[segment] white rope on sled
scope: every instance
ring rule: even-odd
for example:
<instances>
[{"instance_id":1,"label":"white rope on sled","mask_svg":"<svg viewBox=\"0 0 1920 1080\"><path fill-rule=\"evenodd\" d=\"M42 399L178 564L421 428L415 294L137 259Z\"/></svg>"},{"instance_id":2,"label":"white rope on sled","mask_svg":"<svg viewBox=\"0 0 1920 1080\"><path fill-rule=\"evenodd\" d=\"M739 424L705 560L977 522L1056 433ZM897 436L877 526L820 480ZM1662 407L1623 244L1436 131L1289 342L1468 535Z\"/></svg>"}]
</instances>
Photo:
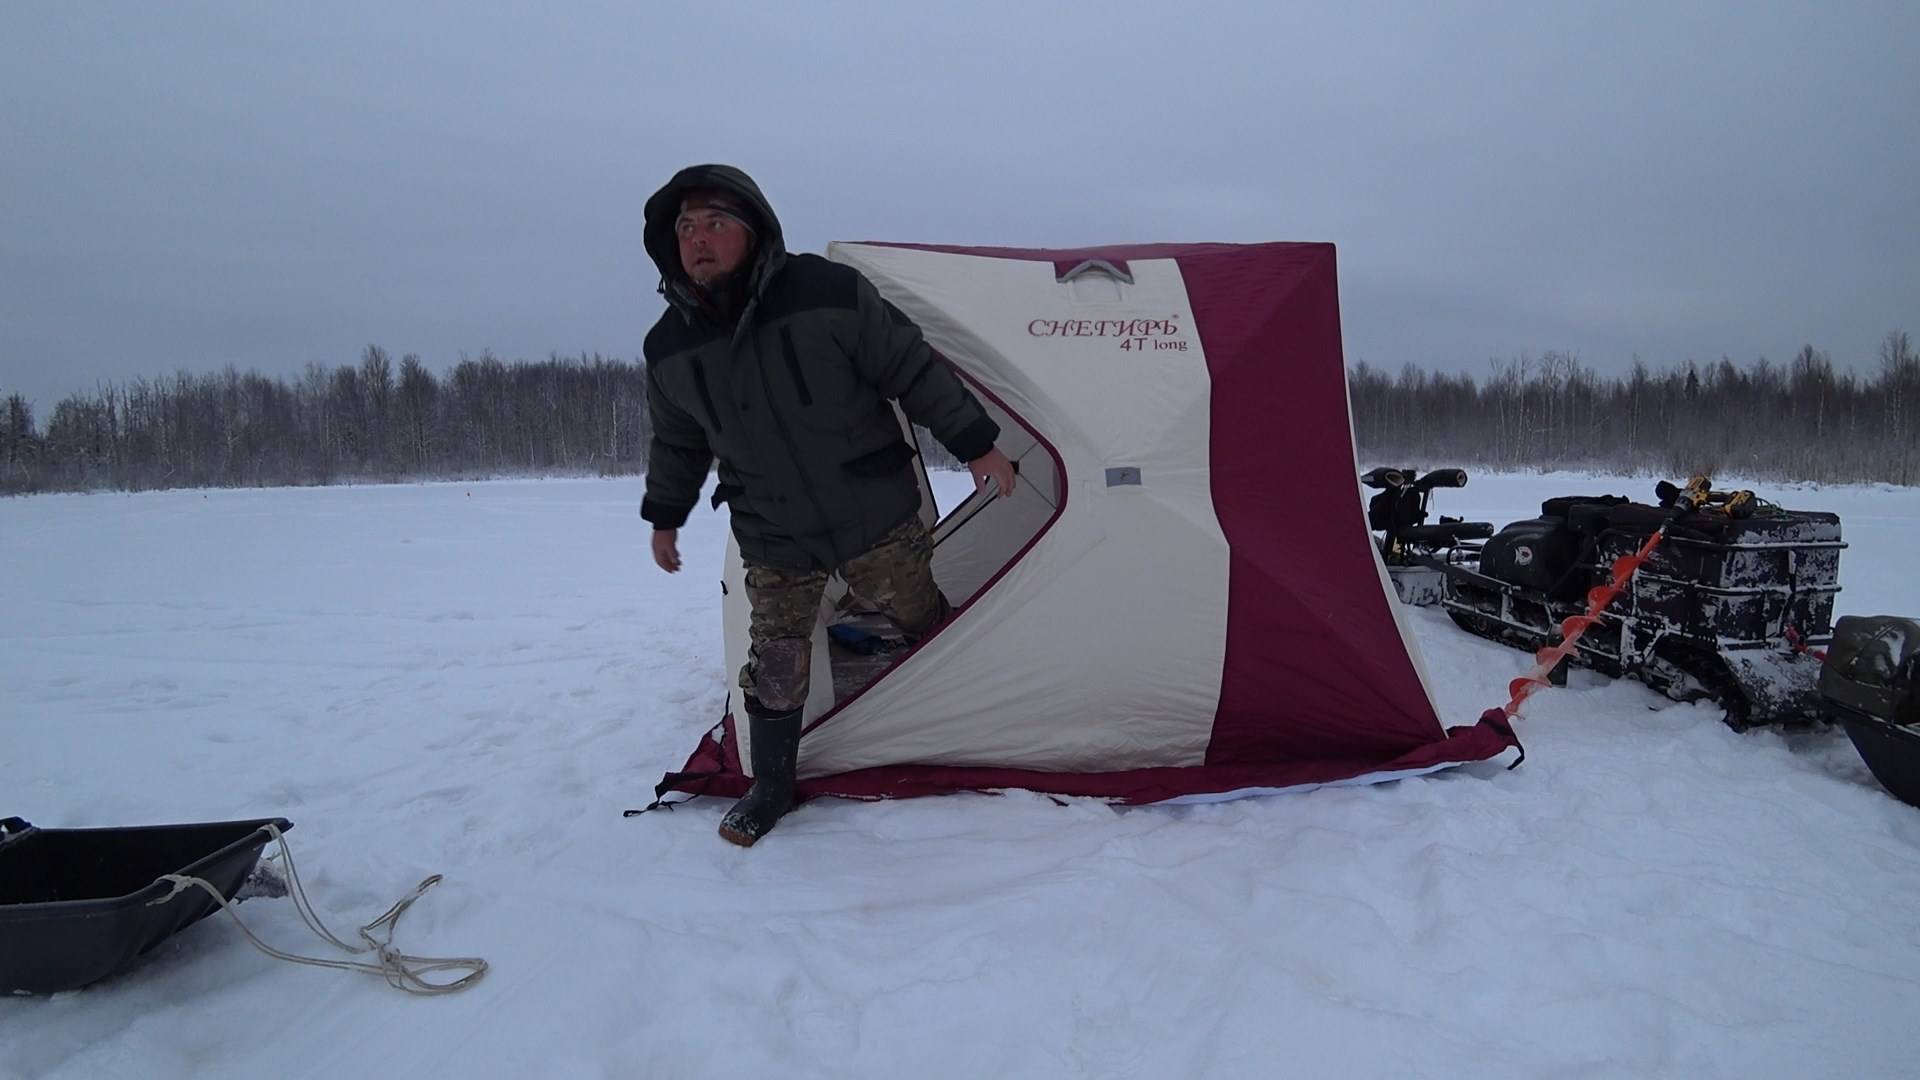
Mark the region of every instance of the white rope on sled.
<instances>
[{"instance_id":1,"label":"white rope on sled","mask_svg":"<svg viewBox=\"0 0 1920 1080\"><path fill-rule=\"evenodd\" d=\"M269 956L300 964L381 975L393 988L420 995L436 995L461 991L478 982L489 969L486 960L477 957L437 958L415 956L399 952L391 941L400 916L431 887L443 880L440 874L431 875L379 917L359 929L360 946L347 944L327 929L307 899L285 837L274 824L262 825L276 842L287 869L289 894L303 920L317 935L351 955L374 954L374 962L310 957L283 952L261 941L239 917L232 904L210 881L192 876L165 873L159 879L173 882L173 889L147 906L164 904L194 885L204 889L225 909L253 945ZM462 969L468 973L450 982L429 982L424 975Z\"/></svg>"}]
</instances>

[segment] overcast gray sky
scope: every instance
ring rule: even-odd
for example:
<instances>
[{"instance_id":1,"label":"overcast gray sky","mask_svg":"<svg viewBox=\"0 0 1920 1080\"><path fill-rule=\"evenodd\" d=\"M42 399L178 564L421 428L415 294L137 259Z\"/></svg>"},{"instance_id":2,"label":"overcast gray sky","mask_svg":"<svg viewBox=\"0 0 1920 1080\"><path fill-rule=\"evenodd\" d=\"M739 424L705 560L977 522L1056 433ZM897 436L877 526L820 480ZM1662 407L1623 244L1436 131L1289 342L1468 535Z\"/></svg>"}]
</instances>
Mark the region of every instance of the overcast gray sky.
<instances>
[{"instance_id":1,"label":"overcast gray sky","mask_svg":"<svg viewBox=\"0 0 1920 1080\"><path fill-rule=\"evenodd\" d=\"M1347 358L1485 373L1489 358L1570 349L1594 367L1789 356L1805 341L1866 369L1887 330L1920 331L1920 3L1289 4L805 3L10 3L0 18L0 392L25 392L43 424L59 397L107 379L237 366L277 374L352 361L369 342L440 368L487 348L509 359L591 351L631 358L660 307L640 237L643 198L681 164L735 162L761 180L798 250L843 238L1043 246L1143 241L1320 240L1338 244Z\"/></svg>"}]
</instances>

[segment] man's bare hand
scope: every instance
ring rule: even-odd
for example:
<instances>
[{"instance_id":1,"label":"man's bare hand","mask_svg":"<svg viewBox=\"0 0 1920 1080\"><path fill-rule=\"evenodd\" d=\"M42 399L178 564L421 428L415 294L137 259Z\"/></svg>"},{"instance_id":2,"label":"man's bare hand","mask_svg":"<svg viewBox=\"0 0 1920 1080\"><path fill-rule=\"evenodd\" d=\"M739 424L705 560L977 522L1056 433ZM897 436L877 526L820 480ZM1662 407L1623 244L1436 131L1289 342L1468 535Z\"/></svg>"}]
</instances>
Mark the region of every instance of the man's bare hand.
<instances>
[{"instance_id":1,"label":"man's bare hand","mask_svg":"<svg viewBox=\"0 0 1920 1080\"><path fill-rule=\"evenodd\" d=\"M975 481L977 490L983 489L990 478L995 483L1001 496L1011 495L1015 485L1015 469L1013 463L997 447L982 456L966 464Z\"/></svg>"},{"instance_id":2,"label":"man's bare hand","mask_svg":"<svg viewBox=\"0 0 1920 1080\"><path fill-rule=\"evenodd\" d=\"M659 567L670 574L678 572L681 567L681 560L677 548L677 530L666 529L653 531L651 543L653 558Z\"/></svg>"}]
</instances>

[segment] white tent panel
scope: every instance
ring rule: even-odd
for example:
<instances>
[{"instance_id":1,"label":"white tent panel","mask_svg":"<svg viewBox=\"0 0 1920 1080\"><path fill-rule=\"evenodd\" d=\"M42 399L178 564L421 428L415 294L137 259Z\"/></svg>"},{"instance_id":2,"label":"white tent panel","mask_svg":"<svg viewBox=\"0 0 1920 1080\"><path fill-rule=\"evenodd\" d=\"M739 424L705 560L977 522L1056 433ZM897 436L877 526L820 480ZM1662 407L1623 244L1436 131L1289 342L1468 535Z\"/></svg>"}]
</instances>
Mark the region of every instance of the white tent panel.
<instances>
[{"instance_id":1,"label":"white tent panel","mask_svg":"<svg viewBox=\"0 0 1920 1080\"><path fill-rule=\"evenodd\" d=\"M811 733L803 745L802 775L821 775L886 764L994 765L1057 771L1103 771L1204 761L1225 648L1228 548L1212 510L1208 468L1207 371L1178 269L1170 259L1134 263L1134 283L1102 292L1056 284L1050 264L839 244L829 255L856 264L920 326L932 344L1029 425L1058 453L1069 480L1062 513L1029 552L937 638ZM1051 456L1044 447L1026 456L1023 493L990 504L937 548L936 569L954 601L994 573L1053 512ZM1121 323L1153 321L1184 348L1123 348L1121 335L1034 333L1057 323ZM1006 444L1030 438L1004 422Z\"/></svg>"}]
</instances>

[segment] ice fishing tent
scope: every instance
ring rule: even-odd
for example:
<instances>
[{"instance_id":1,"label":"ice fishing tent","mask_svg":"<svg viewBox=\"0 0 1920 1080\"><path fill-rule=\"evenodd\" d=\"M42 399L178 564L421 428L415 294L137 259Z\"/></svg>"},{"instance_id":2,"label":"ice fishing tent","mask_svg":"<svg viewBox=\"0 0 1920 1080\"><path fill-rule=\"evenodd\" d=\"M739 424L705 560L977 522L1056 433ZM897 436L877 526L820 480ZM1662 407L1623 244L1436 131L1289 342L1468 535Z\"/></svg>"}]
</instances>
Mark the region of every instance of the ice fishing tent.
<instances>
[{"instance_id":1,"label":"ice fishing tent","mask_svg":"<svg viewBox=\"0 0 1920 1080\"><path fill-rule=\"evenodd\" d=\"M799 765L803 794L872 798L972 789L1022 788L1140 802L1227 796L1338 781L1392 778L1494 756L1512 744L1501 725L1442 726L1421 663L1368 533L1356 472L1341 341L1334 250L1330 244L1154 245L1066 251L839 243L828 257L862 270L960 372L1001 426L999 445L1020 467L1012 497L976 494L937 522L935 572L956 616L862 687L837 693L826 626L837 610L835 587L823 603ZM737 690L725 718L658 790L733 795L748 785ZM747 609L737 551L729 551L723 600L728 684L747 656Z\"/></svg>"}]
</instances>

